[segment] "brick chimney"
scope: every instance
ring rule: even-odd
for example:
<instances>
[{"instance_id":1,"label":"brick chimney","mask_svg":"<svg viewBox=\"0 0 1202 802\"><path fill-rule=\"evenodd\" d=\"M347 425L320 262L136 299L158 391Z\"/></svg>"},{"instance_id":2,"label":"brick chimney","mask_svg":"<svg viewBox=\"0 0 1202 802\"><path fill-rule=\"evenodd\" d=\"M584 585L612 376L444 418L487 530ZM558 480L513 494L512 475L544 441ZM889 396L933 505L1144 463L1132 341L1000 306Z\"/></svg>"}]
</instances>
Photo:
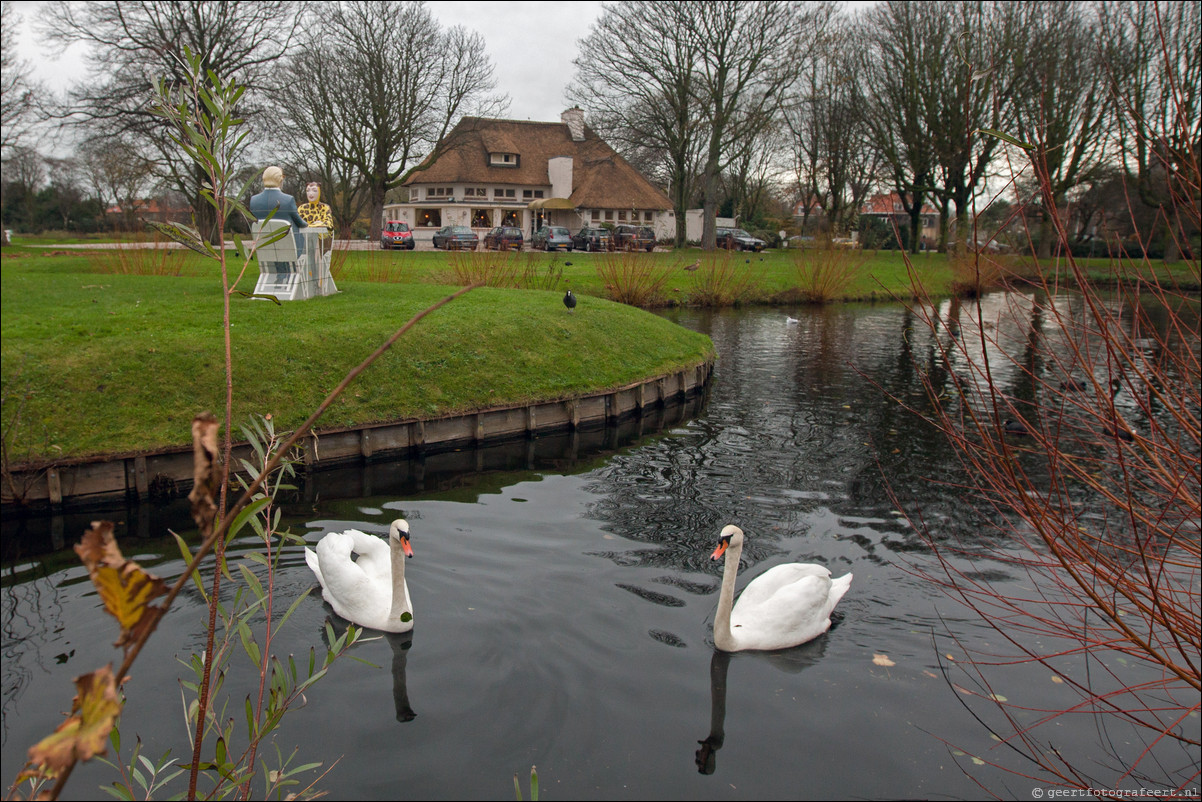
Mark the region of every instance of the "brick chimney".
<instances>
[{"instance_id":1,"label":"brick chimney","mask_svg":"<svg viewBox=\"0 0 1202 802\"><path fill-rule=\"evenodd\" d=\"M561 113L561 122L567 125L573 141L584 141L584 112L578 107L573 107Z\"/></svg>"}]
</instances>

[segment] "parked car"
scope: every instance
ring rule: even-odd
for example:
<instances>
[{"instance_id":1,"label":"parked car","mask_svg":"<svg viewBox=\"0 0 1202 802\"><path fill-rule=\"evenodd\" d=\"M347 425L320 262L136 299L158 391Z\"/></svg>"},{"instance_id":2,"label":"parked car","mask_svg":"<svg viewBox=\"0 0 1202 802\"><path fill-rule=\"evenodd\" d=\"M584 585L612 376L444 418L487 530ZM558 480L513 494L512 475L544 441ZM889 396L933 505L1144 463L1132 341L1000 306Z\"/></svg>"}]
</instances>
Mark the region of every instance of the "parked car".
<instances>
[{"instance_id":1,"label":"parked car","mask_svg":"<svg viewBox=\"0 0 1202 802\"><path fill-rule=\"evenodd\" d=\"M732 249L742 251L749 250L760 252L766 247L766 242L751 235L743 229L735 228L718 228L716 232L716 246L720 248Z\"/></svg>"},{"instance_id":2,"label":"parked car","mask_svg":"<svg viewBox=\"0 0 1202 802\"><path fill-rule=\"evenodd\" d=\"M587 251L607 251L613 249L613 241L608 230L601 228L591 228L585 227L571 237L572 246L577 249Z\"/></svg>"},{"instance_id":3,"label":"parked car","mask_svg":"<svg viewBox=\"0 0 1202 802\"><path fill-rule=\"evenodd\" d=\"M656 243L656 239L653 229L645 226L625 225L619 225L614 228L612 236L615 248L622 250L645 250L650 252L654 250Z\"/></svg>"},{"instance_id":4,"label":"parked car","mask_svg":"<svg viewBox=\"0 0 1202 802\"><path fill-rule=\"evenodd\" d=\"M413 250L415 246L412 231L407 223L399 221L387 221L381 233L381 249L402 249Z\"/></svg>"},{"instance_id":5,"label":"parked car","mask_svg":"<svg viewBox=\"0 0 1202 802\"><path fill-rule=\"evenodd\" d=\"M492 229L484 236L483 245L485 249L509 250L510 249L521 250L524 244L524 237L520 228L511 226L500 226Z\"/></svg>"},{"instance_id":6,"label":"parked car","mask_svg":"<svg viewBox=\"0 0 1202 802\"><path fill-rule=\"evenodd\" d=\"M477 235L467 226L452 226L441 227L433 234L433 245L435 249L456 250L463 249L476 250L479 243Z\"/></svg>"},{"instance_id":7,"label":"parked car","mask_svg":"<svg viewBox=\"0 0 1202 802\"><path fill-rule=\"evenodd\" d=\"M541 226L534 234L532 238L532 249L550 251L562 249L570 252L574 249L570 232L566 227L552 226Z\"/></svg>"}]
</instances>

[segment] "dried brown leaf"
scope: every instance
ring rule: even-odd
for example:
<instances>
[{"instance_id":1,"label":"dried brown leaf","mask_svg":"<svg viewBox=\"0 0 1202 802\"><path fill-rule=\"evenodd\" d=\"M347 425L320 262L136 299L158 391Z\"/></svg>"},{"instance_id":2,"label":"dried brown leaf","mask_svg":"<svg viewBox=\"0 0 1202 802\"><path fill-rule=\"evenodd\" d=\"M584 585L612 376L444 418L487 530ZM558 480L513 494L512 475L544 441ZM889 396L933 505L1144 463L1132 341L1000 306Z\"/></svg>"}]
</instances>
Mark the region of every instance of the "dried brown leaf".
<instances>
[{"instance_id":1,"label":"dried brown leaf","mask_svg":"<svg viewBox=\"0 0 1202 802\"><path fill-rule=\"evenodd\" d=\"M208 536L217 514L217 493L220 483L217 440L218 424L216 417L206 412L198 415L194 418L192 427L194 458L194 485L189 497L192 515L203 535Z\"/></svg>"},{"instance_id":2,"label":"dried brown leaf","mask_svg":"<svg viewBox=\"0 0 1202 802\"><path fill-rule=\"evenodd\" d=\"M77 761L85 761L98 754L104 754L109 734L123 707L110 665L93 672L76 678L77 695L74 700L71 715L51 734L29 749L30 762L39 767L43 776L52 776L70 767Z\"/></svg>"},{"instance_id":3,"label":"dried brown leaf","mask_svg":"<svg viewBox=\"0 0 1202 802\"><path fill-rule=\"evenodd\" d=\"M115 645L125 645L137 639L147 627L153 627L158 609L148 603L165 592L165 582L141 568L136 562L124 559L113 535L113 523L105 521L96 522L75 547L109 613L117 619L123 631Z\"/></svg>"}]
</instances>

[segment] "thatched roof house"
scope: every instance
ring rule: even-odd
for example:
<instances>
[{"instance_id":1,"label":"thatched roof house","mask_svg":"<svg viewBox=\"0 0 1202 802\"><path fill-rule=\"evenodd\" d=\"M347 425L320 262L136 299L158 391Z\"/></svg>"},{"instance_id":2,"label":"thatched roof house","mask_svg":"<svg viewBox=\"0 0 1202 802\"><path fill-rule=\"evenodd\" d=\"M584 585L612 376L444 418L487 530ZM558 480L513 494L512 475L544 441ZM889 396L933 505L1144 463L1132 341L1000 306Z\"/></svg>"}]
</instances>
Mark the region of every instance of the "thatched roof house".
<instances>
[{"instance_id":1,"label":"thatched roof house","mask_svg":"<svg viewBox=\"0 0 1202 802\"><path fill-rule=\"evenodd\" d=\"M565 110L559 123L505 120L465 117L403 184L409 191L409 202L385 205L385 219L409 222L419 236L445 225L466 225L482 230L501 225L517 225L529 236L539 225L564 225L574 230L587 225L635 223L671 233L675 226L670 200L585 125L581 109Z\"/></svg>"}]
</instances>

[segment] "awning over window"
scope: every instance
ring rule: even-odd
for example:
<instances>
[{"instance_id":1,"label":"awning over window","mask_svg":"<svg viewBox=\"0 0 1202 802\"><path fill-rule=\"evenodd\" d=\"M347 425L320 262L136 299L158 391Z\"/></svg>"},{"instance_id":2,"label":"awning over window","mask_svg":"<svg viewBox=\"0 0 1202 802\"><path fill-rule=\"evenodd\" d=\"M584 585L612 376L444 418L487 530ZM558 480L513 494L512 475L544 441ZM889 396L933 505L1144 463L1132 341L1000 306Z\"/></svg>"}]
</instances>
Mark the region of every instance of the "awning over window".
<instances>
[{"instance_id":1,"label":"awning over window","mask_svg":"<svg viewBox=\"0 0 1202 802\"><path fill-rule=\"evenodd\" d=\"M575 208L572 202L565 198L548 198L544 199L539 199L534 201L529 204L528 208L534 210L540 209L549 210L571 210Z\"/></svg>"}]
</instances>

